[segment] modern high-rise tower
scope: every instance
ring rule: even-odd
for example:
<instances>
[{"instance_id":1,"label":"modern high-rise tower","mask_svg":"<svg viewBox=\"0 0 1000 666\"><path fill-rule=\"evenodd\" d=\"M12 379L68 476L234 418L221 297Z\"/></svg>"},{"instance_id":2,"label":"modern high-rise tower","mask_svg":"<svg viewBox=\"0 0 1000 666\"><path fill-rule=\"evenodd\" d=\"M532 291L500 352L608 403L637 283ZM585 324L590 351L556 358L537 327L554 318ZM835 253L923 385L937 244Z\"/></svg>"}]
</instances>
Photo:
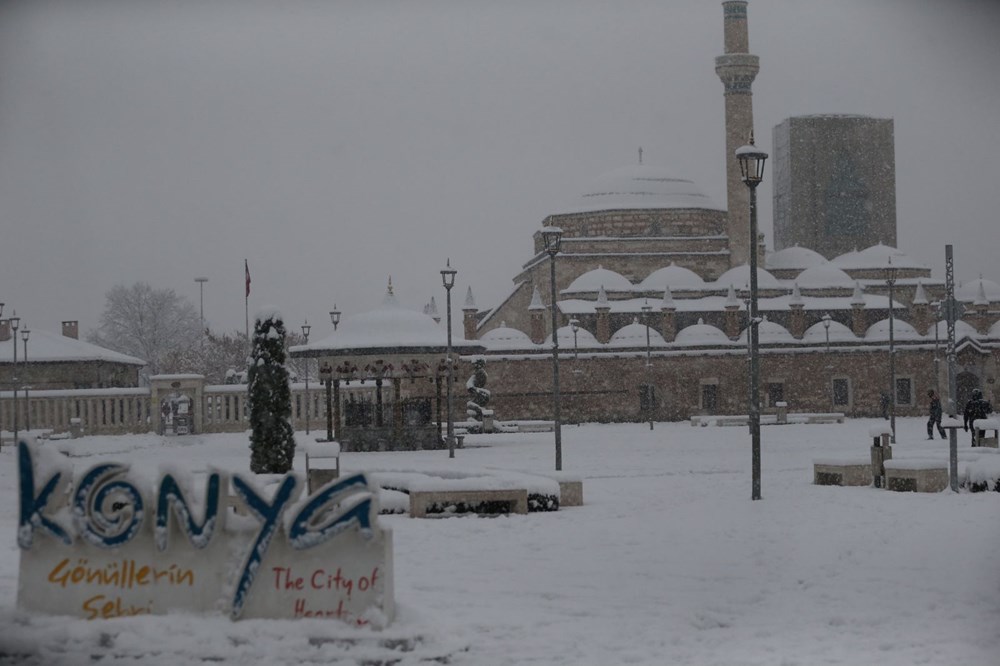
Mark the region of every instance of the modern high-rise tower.
<instances>
[{"instance_id":1,"label":"modern high-rise tower","mask_svg":"<svg viewBox=\"0 0 1000 666\"><path fill-rule=\"evenodd\" d=\"M728 231L730 250L730 266L736 266L748 263L750 246L749 231L749 192L747 186L741 181L739 163L735 156L736 149L747 144L753 128L752 84L759 70L759 58L748 53L747 4L746 0L729 0L722 3L724 12L724 55L716 57L716 72L724 85L725 112Z\"/></svg>"},{"instance_id":2,"label":"modern high-rise tower","mask_svg":"<svg viewBox=\"0 0 1000 666\"><path fill-rule=\"evenodd\" d=\"M895 188L893 120L856 115L828 114L792 117L775 127L773 133L773 175L774 244L776 251L796 245L808 247L830 259L847 252L880 243L895 247L897 240Z\"/></svg>"}]
</instances>

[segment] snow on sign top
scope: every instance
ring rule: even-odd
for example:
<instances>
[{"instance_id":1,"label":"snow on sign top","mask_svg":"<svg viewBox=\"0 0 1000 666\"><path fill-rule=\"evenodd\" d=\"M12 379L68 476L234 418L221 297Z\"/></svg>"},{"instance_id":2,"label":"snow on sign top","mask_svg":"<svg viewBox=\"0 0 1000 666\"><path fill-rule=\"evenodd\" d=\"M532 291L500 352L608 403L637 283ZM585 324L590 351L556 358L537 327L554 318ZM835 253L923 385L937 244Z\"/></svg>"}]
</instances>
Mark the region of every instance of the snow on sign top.
<instances>
[{"instance_id":1,"label":"snow on sign top","mask_svg":"<svg viewBox=\"0 0 1000 666\"><path fill-rule=\"evenodd\" d=\"M663 167L637 164L619 168L601 175L575 200L558 213L578 213L608 210L648 209L673 209L690 208L726 210L712 201L693 181L679 177Z\"/></svg>"}]
</instances>

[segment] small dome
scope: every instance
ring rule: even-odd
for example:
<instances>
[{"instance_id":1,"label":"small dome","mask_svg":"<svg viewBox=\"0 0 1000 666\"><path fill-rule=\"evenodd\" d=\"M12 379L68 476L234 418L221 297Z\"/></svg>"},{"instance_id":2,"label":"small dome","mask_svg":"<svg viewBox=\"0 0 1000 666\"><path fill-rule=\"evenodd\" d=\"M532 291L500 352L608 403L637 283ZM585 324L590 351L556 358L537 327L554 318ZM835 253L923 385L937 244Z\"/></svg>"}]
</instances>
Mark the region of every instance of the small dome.
<instances>
[{"instance_id":1,"label":"small dome","mask_svg":"<svg viewBox=\"0 0 1000 666\"><path fill-rule=\"evenodd\" d=\"M654 329L638 322L634 322L619 329L613 334L609 342L609 347L646 347L647 329L649 333L649 342L650 346L662 346L666 344L660 333Z\"/></svg>"},{"instance_id":2,"label":"small dome","mask_svg":"<svg viewBox=\"0 0 1000 666\"><path fill-rule=\"evenodd\" d=\"M893 267L905 269L926 269L924 265L911 258L905 253L897 248L879 243L859 252L846 253L833 259L832 263L843 269L867 269L884 268L889 265L890 259Z\"/></svg>"},{"instance_id":3,"label":"small dome","mask_svg":"<svg viewBox=\"0 0 1000 666\"><path fill-rule=\"evenodd\" d=\"M502 324L500 327L492 329L481 336L479 340L489 349L513 349L530 347L535 346L528 334L522 331L506 326Z\"/></svg>"},{"instance_id":4,"label":"small dome","mask_svg":"<svg viewBox=\"0 0 1000 666\"><path fill-rule=\"evenodd\" d=\"M765 264L767 270L803 270L827 263L826 259L820 254L808 248L798 246L794 246L767 254Z\"/></svg>"},{"instance_id":5,"label":"small dome","mask_svg":"<svg viewBox=\"0 0 1000 666\"><path fill-rule=\"evenodd\" d=\"M661 167L645 165L629 165L604 174L598 178L575 200L558 213L578 213L611 210L650 209L677 209L692 208L724 210L703 193L693 181L677 177L668 170Z\"/></svg>"},{"instance_id":6,"label":"small dome","mask_svg":"<svg viewBox=\"0 0 1000 666\"><path fill-rule=\"evenodd\" d=\"M716 280L715 284L727 289L731 285L741 286L748 285L750 280L750 269L748 263L743 265L734 267L725 272ZM777 288L783 288L780 282L771 274L758 266L757 271L757 276L758 288L766 289Z\"/></svg>"},{"instance_id":7,"label":"small dome","mask_svg":"<svg viewBox=\"0 0 1000 666\"><path fill-rule=\"evenodd\" d=\"M576 335L576 348L588 348L600 345L595 336L589 331L579 326ZM574 336L572 327L568 326L562 326L557 330L559 346L564 350L574 350ZM551 345L552 341L552 336L548 335L545 341L544 345Z\"/></svg>"},{"instance_id":8,"label":"small dome","mask_svg":"<svg viewBox=\"0 0 1000 666\"><path fill-rule=\"evenodd\" d=\"M962 320L956 320L955 325L955 334L956 342L964 338L978 338L979 334L973 326ZM941 320L936 323L937 329L937 336L941 345L945 344L948 333L946 320ZM935 331L933 326L929 328L927 337L933 340L935 336ZM992 334L997 325L990 329Z\"/></svg>"},{"instance_id":9,"label":"small dome","mask_svg":"<svg viewBox=\"0 0 1000 666\"><path fill-rule=\"evenodd\" d=\"M988 279L980 278L964 283L954 291L956 299L965 302L974 302L979 298L980 290L980 285L988 301L993 302L1000 301L1000 284Z\"/></svg>"},{"instance_id":10,"label":"small dome","mask_svg":"<svg viewBox=\"0 0 1000 666\"><path fill-rule=\"evenodd\" d=\"M705 285L704 281L698 274L691 270L672 263L668 266L655 270L636 287L636 291L662 291L669 286L670 290L703 289Z\"/></svg>"},{"instance_id":11,"label":"small dome","mask_svg":"<svg viewBox=\"0 0 1000 666\"><path fill-rule=\"evenodd\" d=\"M812 267L801 272L795 279L801 288L806 289L839 288L853 289L854 281L846 272L829 263Z\"/></svg>"},{"instance_id":12,"label":"small dome","mask_svg":"<svg viewBox=\"0 0 1000 666\"><path fill-rule=\"evenodd\" d=\"M849 327L837 321L831 321L829 328L829 339L831 343L836 342L856 342L858 339ZM803 341L812 344L825 344L827 332L822 321L814 324L807 329L803 336Z\"/></svg>"},{"instance_id":13,"label":"small dome","mask_svg":"<svg viewBox=\"0 0 1000 666\"><path fill-rule=\"evenodd\" d=\"M633 288L632 283L622 275L614 271L599 266L579 276L565 289L561 293L571 293L598 292L602 286L608 292L631 292Z\"/></svg>"},{"instance_id":14,"label":"small dome","mask_svg":"<svg viewBox=\"0 0 1000 666\"><path fill-rule=\"evenodd\" d=\"M674 344L680 345L701 346L727 344L732 344L732 341L727 337L723 331L716 327L711 325L705 324L699 321L699 323L684 328L678 332Z\"/></svg>"},{"instance_id":15,"label":"small dome","mask_svg":"<svg viewBox=\"0 0 1000 666\"><path fill-rule=\"evenodd\" d=\"M758 339L761 344L790 343L796 343L798 342L784 326L764 318L758 326ZM747 336L747 330L744 328L739 337L743 344L746 344Z\"/></svg>"},{"instance_id":16,"label":"small dome","mask_svg":"<svg viewBox=\"0 0 1000 666\"><path fill-rule=\"evenodd\" d=\"M893 336L895 340L904 340L922 339L913 326L908 323L895 317L893 324ZM889 319L887 318L874 324L868 328L865 334L865 340L872 341L888 341L889 337Z\"/></svg>"}]
</instances>

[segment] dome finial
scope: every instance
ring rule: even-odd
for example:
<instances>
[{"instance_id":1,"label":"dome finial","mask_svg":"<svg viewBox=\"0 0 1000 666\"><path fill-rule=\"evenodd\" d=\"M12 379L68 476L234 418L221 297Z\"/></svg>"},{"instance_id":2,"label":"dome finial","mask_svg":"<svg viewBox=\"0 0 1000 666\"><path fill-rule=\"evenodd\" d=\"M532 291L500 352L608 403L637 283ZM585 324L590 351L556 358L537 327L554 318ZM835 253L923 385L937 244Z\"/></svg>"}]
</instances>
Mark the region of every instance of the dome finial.
<instances>
[{"instance_id":1,"label":"dome finial","mask_svg":"<svg viewBox=\"0 0 1000 666\"><path fill-rule=\"evenodd\" d=\"M642 162L643 150L641 146L638 149L638 161L639 165L642 165Z\"/></svg>"},{"instance_id":2,"label":"dome finial","mask_svg":"<svg viewBox=\"0 0 1000 666\"><path fill-rule=\"evenodd\" d=\"M388 280L387 288L387 292L389 295L393 295L393 291L391 275L389 275Z\"/></svg>"}]
</instances>

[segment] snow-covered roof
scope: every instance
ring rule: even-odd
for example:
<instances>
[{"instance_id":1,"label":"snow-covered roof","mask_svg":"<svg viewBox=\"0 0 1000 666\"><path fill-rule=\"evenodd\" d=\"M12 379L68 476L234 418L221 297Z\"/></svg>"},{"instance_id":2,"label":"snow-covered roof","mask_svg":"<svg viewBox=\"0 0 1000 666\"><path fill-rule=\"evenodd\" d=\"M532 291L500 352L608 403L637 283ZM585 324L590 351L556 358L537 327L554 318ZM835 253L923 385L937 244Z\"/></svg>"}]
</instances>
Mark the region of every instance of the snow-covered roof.
<instances>
[{"instance_id":1,"label":"snow-covered roof","mask_svg":"<svg viewBox=\"0 0 1000 666\"><path fill-rule=\"evenodd\" d=\"M568 326L564 326L557 329L559 345L563 350L572 350L574 347L574 337L572 327ZM576 347L591 347L600 346L600 344L594 335L582 327L578 327L576 339ZM552 335L546 337L544 345L551 346L552 340Z\"/></svg>"},{"instance_id":2,"label":"snow-covered roof","mask_svg":"<svg viewBox=\"0 0 1000 666\"><path fill-rule=\"evenodd\" d=\"M964 283L955 290L955 295L956 299L966 302L975 302L980 296L980 289L985 295L987 300L991 302L1000 301L1000 284L989 279L985 279L981 278Z\"/></svg>"},{"instance_id":3,"label":"snow-covered roof","mask_svg":"<svg viewBox=\"0 0 1000 666\"><path fill-rule=\"evenodd\" d=\"M625 277L619 273L599 266L599 267L586 272L578 277L565 289L560 293L598 292L602 286L607 292L630 292L633 288L632 283Z\"/></svg>"},{"instance_id":4,"label":"snow-covered roof","mask_svg":"<svg viewBox=\"0 0 1000 666\"><path fill-rule=\"evenodd\" d=\"M915 268L920 269L926 269L926 266L910 257L905 253L897 248L880 243L858 252L851 252L840 255L832 260L833 264L844 269L869 269L884 268L888 266L891 258L891 265L896 268L909 269Z\"/></svg>"},{"instance_id":5,"label":"snow-covered roof","mask_svg":"<svg viewBox=\"0 0 1000 666\"><path fill-rule=\"evenodd\" d=\"M619 168L602 175L589 185L583 193L558 213L578 213L608 210L696 208L718 210L725 210L712 201L693 181L679 177L663 167L636 164Z\"/></svg>"},{"instance_id":6,"label":"snow-covered roof","mask_svg":"<svg viewBox=\"0 0 1000 666\"><path fill-rule=\"evenodd\" d=\"M651 327L648 327L634 319L633 323L627 325L617 330L611 337L608 343L610 347L637 347L646 345L647 335L647 330L649 335L649 342L650 346L664 346L666 343L661 334Z\"/></svg>"},{"instance_id":7,"label":"snow-covered roof","mask_svg":"<svg viewBox=\"0 0 1000 666\"><path fill-rule=\"evenodd\" d=\"M293 353L378 349L447 348L447 331L430 316L401 306L389 288L379 308L365 313L344 317L336 332L327 338L310 344L291 347L289 351ZM452 346L459 349L470 347L481 347L477 341L453 339Z\"/></svg>"},{"instance_id":8,"label":"snow-covered roof","mask_svg":"<svg viewBox=\"0 0 1000 666\"><path fill-rule=\"evenodd\" d=\"M826 257L806 247L794 246L766 254L765 265L768 270L803 270L827 263Z\"/></svg>"},{"instance_id":9,"label":"snow-covered roof","mask_svg":"<svg viewBox=\"0 0 1000 666\"><path fill-rule=\"evenodd\" d=\"M639 284L636 289L642 291L654 290L659 291L668 287L673 290L702 289L705 285L704 280L696 273L689 269L672 263L654 271Z\"/></svg>"},{"instance_id":10,"label":"snow-covered roof","mask_svg":"<svg viewBox=\"0 0 1000 666\"><path fill-rule=\"evenodd\" d=\"M849 327L837 321L830 321L829 332L829 340L832 342L850 342L857 341L858 339ZM803 336L803 341L807 343L817 344L826 342L827 336L826 329L822 321L814 324L807 329Z\"/></svg>"},{"instance_id":11,"label":"snow-covered roof","mask_svg":"<svg viewBox=\"0 0 1000 666\"><path fill-rule=\"evenodd\" d=\"M748 263L729 269L718 278L715 283L718 287L727 288L731 285L743 286L749 284L750 280L750 269ZM757 269L757 276L758 288L766 289L771 288L783 288L782 284L771 274L758 266Z\"/></svg>"},{"instance_id":12,"label":"snow-covered roof","mask_svg":"<svg viewBox=\"0 0 1000 666\"><path fill-rule=\"evenodd\" d=\"M1000 320L999 320L993 324L988 331L987 336L994 339L1000 338ZM957 334L957 327L956 329L956 336Z\"/></svg>"},{"instance_id":13,"label":"snow-covered roof","mask_svg":"<svg viewBox=\"0 0 1000 666\"><path fill-rule=\"evenodd\" d=\"M694 325L688 326L680 330L675 339L674 344L679 345L689 345L693 346L734 344L726 335L722 330L714 326L700 322Z\"/></svg>"},{"instance_id":14,"label":"snow-covered roof","mask_svg":"<svg viewBox=\"0 0 1000 666\"><path fill-rule=\"evenodd\" d=\"M488 349L517 349L528 348L536 346L531 340L529 335L520 330L505 326L507 322L502 322L500 327L491 330L482 335L479 339Z\"/></svg>"},{"instance_id":15,"label":"snow-covered roof","mask_svg":"<svg viewBox=\"0 0 1000 666\"><path fill-rule=\"evenodd\" d=\"M893 336L895 340L906 340L923 339L913 326L908 323L895 317L893 324ZM869 327L865 334L865 340L874 341L887 341L889 338L889 319L887 318L877 322Z\"/></svg>"},{"instance_id":16,"label":"snow-covered roof","mask_svg":"<svg viewBox=\"0 0 1000 666\"><path fill-rule=\"evenodd\" d=\"M143 366L147 363L138 358L110 350L85 341L42 330L30 330L27 349L29 362L78 362L97 361L130 365ZM0 342L0 363L13 363L12 344L16 338L12 338L6 341ZM23 360L24 343L19 330L16 340L19 362Z\"/></svg>"},{"instance_id":17,"label":"snow-covered roof","mask_svg":"<svg viewBox=\"0 0 1000 666\"><path fill-rule=\"evenodd\" d=\"M829 263L825 263L805 269L794 279L800 287L806 289L839 288L853 289L854 281L848 274L836 266Z\"/></svg>"}]
</instances>

